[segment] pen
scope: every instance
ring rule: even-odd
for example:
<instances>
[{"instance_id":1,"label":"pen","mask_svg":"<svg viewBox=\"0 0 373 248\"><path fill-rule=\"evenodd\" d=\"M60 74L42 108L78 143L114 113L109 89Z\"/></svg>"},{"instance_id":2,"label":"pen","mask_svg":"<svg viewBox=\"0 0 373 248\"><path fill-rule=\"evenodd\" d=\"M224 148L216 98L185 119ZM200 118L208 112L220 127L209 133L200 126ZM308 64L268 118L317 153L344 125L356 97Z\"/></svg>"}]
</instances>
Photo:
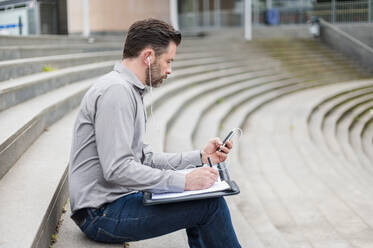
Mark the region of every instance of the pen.
<instances>
[{"instance_id":1,"label":"pen","mask_svg":"<svg viewBox=\"0 0 373 248\"><path fill-rule=\"evenodd\" d=\"M208 159L209 166L212 167L212 163L210 157L206 158Z\"/></svg>"}]
</instances>

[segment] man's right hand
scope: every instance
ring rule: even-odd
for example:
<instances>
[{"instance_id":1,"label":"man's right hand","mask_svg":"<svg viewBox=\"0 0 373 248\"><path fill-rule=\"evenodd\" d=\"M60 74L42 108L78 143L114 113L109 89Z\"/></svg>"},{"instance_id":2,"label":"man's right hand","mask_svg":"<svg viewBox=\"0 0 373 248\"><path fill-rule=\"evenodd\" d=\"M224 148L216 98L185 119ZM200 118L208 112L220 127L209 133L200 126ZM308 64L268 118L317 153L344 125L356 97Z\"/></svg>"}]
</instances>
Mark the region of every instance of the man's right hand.
<instances>
[{"instance_id":1,"label":"man's right hand","mask_svg":"<svg viewBox=\"0 0 373 248\"><path fill-rule=\"evenodd\" d=\"M185 190L197 190L206 189L210 187L215 183L218 178L219 174L218 170L210 167L201 167L203 168L198 168L194 170L186 175Z\"/></svg>"}]
</instances>

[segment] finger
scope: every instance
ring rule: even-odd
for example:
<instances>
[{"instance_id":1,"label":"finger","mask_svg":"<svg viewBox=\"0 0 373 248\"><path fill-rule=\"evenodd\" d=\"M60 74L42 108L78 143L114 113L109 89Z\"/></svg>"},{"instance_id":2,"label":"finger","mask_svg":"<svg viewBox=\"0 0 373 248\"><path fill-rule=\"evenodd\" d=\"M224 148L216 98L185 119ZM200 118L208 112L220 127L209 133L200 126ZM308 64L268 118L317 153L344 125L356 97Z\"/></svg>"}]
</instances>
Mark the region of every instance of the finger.
<instances>
[{"instance_id":1,"label":"finger","mask_svg":"<svg viewBox=\"0 0 373 248\"><path fill-rule=\"evenodd\" d=\"M215 185L216 179L214 178L210 178L209 185L210 188L214 183Z\"/></svg>"},{"instance_id":2,"label":"finger","mask_svg":"<svg viewBox=\"0 0 373 248\"><path fill-rule=\"evenodd\" d=\"M226 143L226 147L230 149L232 148L233 144L234 143L230 140L229 139Z\"/></svg>"},{"instance_id":3,"label":"finger","mask_svg":"<svg viewBox=\"0 0 373 248\"><path fill-rule=\"evenodd\" d=\"M209 178L207 181L206 179L203 185L204 188L208 188L212 186L215 182L214 180L213 182L213 180Z\"/></svg>"},{"instance_id":4,"label":"finger","mask_svg":"<svg viewBox=\"0 0 373 248\"><path fill-rule=\"evenodd\" d=\"M222 143L219 137L216 137L210 140L211 144L212 143L217 147L221 146L222 144Z\"/></svg>"},{"instance_id":5,"label":"finger","mask_svg":"<svg viewBox=\"0 0 373 248\"><path fill-rule=\"evenodd\" d=\"M222 152L217 152L217 153L219 157L220 161L225 161L227 157L227 154Z\"/></svg>"},{"instance_id":6,"label":"finger","mask_svg":"<svg viewBox=\"0 0 373 248\"><path fill-rule=\"evenodd\" d=\"M210 180L211 180L211 184L214 184L217 180L217 178L215 177L211 177Z\"/></svg>"},{"instance_id":7,"label":"finger","mask_svg":"<svg viewBox=\"0 0 373 248\"><path fill-rule=\"evenodd\" d=\"M219 174L220 173L211 173L210 176L212 178L215 180L216 180Z\"/></svg>"},{"instance_id":8,"label":"finger","mask_svg":"<svg viewBox=\"0 0 373 248\"><path fill-rule=\"evenodd\" d=\"M217 181L217 180L219 176L216 174L214 174L212 178L214 181L214 182Z\"/></svg>"},{"instance_id":9,"label":"finger","mask_svg":"<svg viewBox=\"0 0 373 248\"><path fill-rule=\"evenodd\" d=\"M218 175L219 173L217 169L209 167L205 167L208 168L210 173L214 175Z\"/></svg>"},{"instance_id":10,"label":"finger","mask_svg":"<svg viewBox=\"0 0 373 248\"><path fill-rule=\"evenodd\" d=\"M230 152L230 149L226 147L221 146L220 148L220 152L226 153L226 154Z\"/></svg>"}]
</instances>

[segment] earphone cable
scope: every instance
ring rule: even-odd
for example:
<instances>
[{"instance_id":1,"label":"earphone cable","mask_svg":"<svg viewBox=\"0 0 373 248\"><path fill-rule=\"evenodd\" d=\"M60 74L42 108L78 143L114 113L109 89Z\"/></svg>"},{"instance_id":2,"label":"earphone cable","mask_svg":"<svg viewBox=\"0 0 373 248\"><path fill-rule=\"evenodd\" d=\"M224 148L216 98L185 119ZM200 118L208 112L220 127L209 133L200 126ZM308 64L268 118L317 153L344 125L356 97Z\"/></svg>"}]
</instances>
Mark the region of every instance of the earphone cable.
<instances>
[{"instance_id":1,"label":"earphone cable","mask_svg":"<svg viewBox=\"0 0 373 248\"><path fill-rule=\"evenodd\" d=\"M152 119L153 115L153 100L152 102L153 98L152 89L153 87L152 86L151 71L150 60L148 56L148 66L149 64L148 69L149 78L150 88L150 115Z\"/></svg>"}]
</instances>

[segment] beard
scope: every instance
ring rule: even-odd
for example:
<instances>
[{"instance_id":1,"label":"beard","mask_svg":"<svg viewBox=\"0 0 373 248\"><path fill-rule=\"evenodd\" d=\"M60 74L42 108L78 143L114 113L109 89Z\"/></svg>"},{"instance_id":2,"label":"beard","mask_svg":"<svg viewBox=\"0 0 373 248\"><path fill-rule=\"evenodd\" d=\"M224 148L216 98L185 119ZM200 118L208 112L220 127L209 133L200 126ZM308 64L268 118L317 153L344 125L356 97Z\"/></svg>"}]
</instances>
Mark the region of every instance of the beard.
<instances>
[{"instance_id":1,"label":"beard","mask_svg":"<svg viewBox=\"0 0 373 248\"><path fill-rule=\"evenodd\" d=\"M151 76L151 83L150 81L149 72L150 71L146 70L146 85L157 88L160 87L163 82L163 80L167 78L167 74L163 76L161 74L161 70L158 61L157 61L152 65L150 66Z\"/></svg>"}]
</instances>

